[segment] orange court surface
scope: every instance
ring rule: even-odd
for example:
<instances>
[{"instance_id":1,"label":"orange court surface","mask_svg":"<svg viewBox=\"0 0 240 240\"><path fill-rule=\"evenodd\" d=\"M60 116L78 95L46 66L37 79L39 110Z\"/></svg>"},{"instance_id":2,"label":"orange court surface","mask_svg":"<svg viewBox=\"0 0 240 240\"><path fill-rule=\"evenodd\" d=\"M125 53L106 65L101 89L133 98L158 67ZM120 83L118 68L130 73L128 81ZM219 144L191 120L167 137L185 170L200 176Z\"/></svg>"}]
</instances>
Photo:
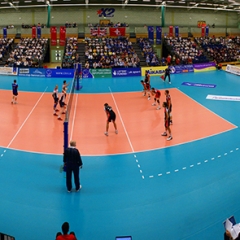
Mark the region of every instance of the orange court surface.
<instances>
[{"instance_id":1,"label":"orange court surface","mask_svg":"<svg viewBox=\"0 0 240 240\"><path fill-rule=\"evenodd\" d=\"M156 149L181 144L200 139L233 129L235 126L217 115L186 95L176 88L171 88L170 93L173 103L173 125L171 125L173 139L170 141L166 141L166 137L162 137L161 134L164 130L164 115L163 108L157 111L155 106L151 106L153 102L153 98L148 101L146 97L142 96L142 92L132 92L93 94L76 94L73 99L69 124L69 139L75 139L83 155L99 155L118 154L136 152ZM52 98L50 93L24 92L20 94L18 105L10 105L11 91L1 90L0 99L0 106L3 113L0 128L1 135L5 137L0 137L0 145L8 148L34 152L54 154L62 154L63 150L63 121L59 121L53 114L52 107ZM117 116L116 121L119 133L116 136L112 123L110 123L108 138L104 134L106 121L106 117L103 106L106 101L112 107ZM161 91L161 105L165 98L164 91Z\"/></svg>"}]
</instances>

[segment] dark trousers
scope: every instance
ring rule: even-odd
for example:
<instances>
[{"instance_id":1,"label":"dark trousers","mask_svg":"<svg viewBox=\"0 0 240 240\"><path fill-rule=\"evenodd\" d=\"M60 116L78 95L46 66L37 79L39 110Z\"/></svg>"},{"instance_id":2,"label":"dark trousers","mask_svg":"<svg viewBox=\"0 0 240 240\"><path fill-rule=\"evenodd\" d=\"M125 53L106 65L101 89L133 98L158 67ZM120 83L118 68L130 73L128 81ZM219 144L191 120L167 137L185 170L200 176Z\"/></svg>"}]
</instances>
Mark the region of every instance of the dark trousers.
<instances>
[{"instance_id":1,"label":"dark trousers","mask_svg":"<svg viewBox=\"0 0 240 240\"><path fill-rule=\"evenodd\" d=\"M170 78L170 74L165 74L165 75L164 82L168 76L169 83L170 82L171 82Z\"/></svg>"},{"instance_id":2,"label":"dark trousers","mask_svg":"<svg viewBox=\"0 0 240 240\"><path fill-rule=\"evenodd\" d=\"M66 182L67 190L70 191L71 191L72 187L72 172L74 176L74 181L76 189L77 190L78 190L80 186L79 173L79 166L75 164L67 163L66 170Z\"/></svg>"}]
</instances>

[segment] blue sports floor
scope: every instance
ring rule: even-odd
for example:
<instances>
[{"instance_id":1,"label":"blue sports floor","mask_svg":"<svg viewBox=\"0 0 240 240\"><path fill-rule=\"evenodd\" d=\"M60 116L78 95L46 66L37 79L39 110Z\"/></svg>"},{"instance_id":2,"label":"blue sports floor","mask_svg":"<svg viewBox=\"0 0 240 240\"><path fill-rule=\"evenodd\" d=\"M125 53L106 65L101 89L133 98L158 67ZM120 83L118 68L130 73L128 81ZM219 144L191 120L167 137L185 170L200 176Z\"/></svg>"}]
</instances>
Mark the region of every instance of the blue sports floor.
<instances>
[{"instance_id":1,"label":"blue sports floor","mask_svg":"<svg viewBox=\"0 0 240 240\"><path fill-rule=\"evenodd\" d=\"M223 221L232 214L240 223L240 206L239 202L240 192L240 132L238 127L240 123L239 111L240 107L240 101L217 101L205 99L208 94L230 96L240 96L240 77L221 71L172 75L172 84L163 83L158 77L151 77L151 84L156 88L163 89L178 88L187 95L224 119L237 126L235 129L196 141L171 147L149 151L127 154L103 156L83 156L84 167L81 171L81 183L83 187L79 193L67 193L65 185L65 175L58 170L62 162L62 155L51 155L25 152L3 147L0 148L0 231L15 236L17 240L48 240L55 239L56 232L60 231L62 223L66 221L70 222L70 230L75 232L78 240L114 240L117 235L131 235L133 240L174 240L178 239L197 240L214 240L223 239ZM110 93L109 86L112 92L124 92L141 91L140 77L133 78L91 79L83 80L83 88L79 93ZM56 83L61 87L62 79L25 78L19 76L18 81L21 95L25 91L42 92L46 89L51 92ZM10 90L13 77L0 76L0 90ZM216 88L208 88L189 86L183 86L181 82L216 84ZM23 139L27 144L32 139ZM0 119L4 119L3 111ZM186 124L192 119L186 119ZM140 164L142 173L138 170ZM0 139L5 137L0 134ZM205 116L198 116L204 119Z\"/></svg>"}]
</instances>

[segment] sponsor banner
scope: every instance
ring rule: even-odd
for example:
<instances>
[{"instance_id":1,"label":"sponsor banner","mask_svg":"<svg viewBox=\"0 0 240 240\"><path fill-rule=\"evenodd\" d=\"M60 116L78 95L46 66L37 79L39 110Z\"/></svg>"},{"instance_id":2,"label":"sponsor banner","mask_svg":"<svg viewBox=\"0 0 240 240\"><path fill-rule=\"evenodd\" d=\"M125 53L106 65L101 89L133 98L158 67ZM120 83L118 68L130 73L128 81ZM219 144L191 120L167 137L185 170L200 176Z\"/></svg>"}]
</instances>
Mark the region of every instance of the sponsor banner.
<instances>
[{"instance_id":1,"label":"sponsor banner","mask_svg":"<svg viewBox=\"0 0 240 240\"><path fill-rule=\"evenodd\" d=\"M82 78L94 78L94 77L90 71L90 69L83 69L82 74Z\"/></svg>"},{"instance_id":2,"label":"sponsor banner","mask_svg":"<svg viewBox=\"0 0 240 240\"><path fill-rule=\"evenodd\" d=\"M50 29L51 39L51 46L56 46L57 44L57 27L56 26L52 26Z\"/></svg>"},{"instance_id":3,"label":"sponsor banner","mask_svg":"<svg viewBox=\"0 0 240 240\"><path fill-rule=\"evenodd\" d=\"M240 101L240 96L229 96L213 95L207 95L206 99L212 100L216 100L229 101Z\"/></svg>"},{"instance_id":4,"label":"sponsor banner","mask_svg":"<svg viewBox=\"0 0 240 240\"><path fill-rule=\"evenodd\" d=\"M82 74L82 78L111 78L112 76L112 69L83 69Z\"/></svg>"},{"instance_id":5,"label":"sponsor banner","mask_svg":"<svg viewBox=\"0 0 240 240\"><path fill-rule=\"evenodd\" d=\"M207 25L205 28L205 36L208 37L209 35L209 27Z\"/></svg>"},{"instance_id":6,"label":"sponsor banner","mask_svg":"<svg viewBox=\"0 0 240 240\"><path fill-rule=\"evenodd\" d=\"M3 38L7 38L7 28L3 28Z\"/></svg>"},{"instance_id":7,"label":"sponsor banner","mask_svg":"<svg viewBox=\"0 0 240 240\"><path fill-rule=\"evenodd\" d=\"M38 26L37 29L37 38L41 38L41 26Z\"/></svg>"},{"instance_id":8,"label":"sponsor banner","mask_svg":"<svg viewBox=\"0 0 240 240\"><path fill-rule=\"evenodd\" d=\"M60 29L60 44L58 45L62 46L65 46L66 36L66 30L65 26L61 26Z\"/></svg>"},{"instance_id":9,"label":"sponsor banner","mask_svg":"<svg viewBox=\"0 0 240 240\"><path fill-rule=\"evenodd\" d=\"M201 36L204 37L205 35L205 27L201 27Z\"/></svg>"},{"instance_id":10,"label":"sponsor banner","mask_svg":"<svg viewBox=\"0 0 240 240\"><path fill-rule=\"evenodd\" d=\"M209 71L216 70L216 64L215 62L211 62L209 63L193 64L194 70L194 72L198 72Z\"/></svg>"},{"instance_id":11,"label":"sponsor banner","mask_svg":"<svg viewBox=\"0 0 240 240\"><path fill-rule=\"evenodd\" d=\"M34 25L32 28L32 38L36 38L36 27Z\"/></svg>"},{"instance_id":12,"label":"sponsor banner","mask_svg":"<svg viewBox=\"0 0 240 240\"><path fill-rule=\"evenodd\" d=\"M157 67L142 67L141 70L141 76L145 76L145 71L149 71L147 72L151 75L149 76L159 76L163 75L163 72L164 74L166 68L168 67L166 66L159 66Z\"/></svg>"},{"instance_id":13,"label":"sponsor banner","mask_svg":"<svg viewBox=\"0 0 240 240\"><path fill-rule=\"evenodd\" d=\"M171 73L177 74L181 73L185 73L194 72L194 70L193 65L175 65L177 66L173 66L169 67L171 68Z\"/></svg>"},{"instance_id":14,"label":"sponsor banner","mask_svg":"<svg viewBox=\"0 0 240 240\"><path fill-rule=\"evenodd\" d=\"M238 75L240 75L240 67L235 66L231 65L227 65L226 70L227 72L232 73Z\"/></svg>"},{"instance_id":15,"label":"sponsor banner","mask_svg":"<svg viewBox=\"0 0 240 240\"><path fill-rule=\"evenodd\" d=\"M141 76L141 69L139 68L113 68L112 71L112 77L126 77Z\"/></svg>"},{"instance_id":16,"label":"sponsor banner","mask_svg":"<svg viewBox=\"0 0 240 240\"><path fill-rule=\"evenodd\" d=\"M175 26L175 37L179 37L179 27L177 26Z\"/></svg>"},{"instance_id":17,"label":"sponsor banner","mask_svg":"<svg viewBox=\"0 0 240 240\"><path fill-rule=\"evenodd\" d=\"M162 27L161 26L157 26L156 29L156 44L161 44L162 40Z\"/></svg>"},{"instance_id":18,"label":"sponsor banner","mask_svg":"<svg viewBox=\"0 0 240 240\"><path fill-rule=\"evenodd\" d=\"M45 69L45 77L52 78L73 78L74 76L74 69Z\"/></svg>"},{"instance_id":19,"label":"sponsor banner","mask_svg":"<svg viewBox=\"0 0 240 240\"><path fill-rule=\"evenodd\" d=\"M47 71L43 68L18 68L18 75L21 76L36 77L45 77L45 72Z\"/></svg>"},{"instance_id":20,"label":"sponsor banner","mask_svg":"<svg viewBox=\"0 0 240 240\"><path fill-rule=\"evenodd\" d=\"M199 87L210 88L214 88L217 86L214 84L207 84L199 83L187 82L183 82L182 85L187 86Z\"/></svg>"},{"instance_id":21,"label":"sponsor banner","mask_svg":"<svg viewBox=\"0 0 240 240\"><path fill-rule=\"evenodd\" d=\"M148 39L150 43L153 43L154 41L154 27L152 26L148 26Z\"/></svg>"},{"instance_id":22,"label":"sponsor banner","mask_svg":"<svg viewBox=\"0 0 240 240\"><path fill-rule=\"evenodd\" d=\"M169 37L173 37L173 26L169 26Z\"/></svg>"},{"instance_id":23,"label":"sponsor banner","mask_svg":"<svg viewBox=\"0 0 240 240\"><path fill-rule=\"evenodd\" d=\"M0 67L0 75L15 75L15 77L18 73L17 72L17 68L11 67Z\"/></svg>"}]
</instances>

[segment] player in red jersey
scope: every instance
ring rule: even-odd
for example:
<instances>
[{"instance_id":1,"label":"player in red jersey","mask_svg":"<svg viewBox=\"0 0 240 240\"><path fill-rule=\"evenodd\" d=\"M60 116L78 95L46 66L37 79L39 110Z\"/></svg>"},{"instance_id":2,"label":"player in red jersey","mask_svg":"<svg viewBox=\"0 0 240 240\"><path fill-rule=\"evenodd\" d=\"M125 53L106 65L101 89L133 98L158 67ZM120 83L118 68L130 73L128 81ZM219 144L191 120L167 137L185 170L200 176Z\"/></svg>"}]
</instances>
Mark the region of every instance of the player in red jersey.
<instances>
[{"instance_id":1,"label":"player in red jersey","mask_svg":"<svg viewBox=\"0 0 240 240\"><path fill-rule=\"evenodd\" d=\"M170 118L169 111L167 107L167 102L163 102L164 112L164 120L165 132L161 134L163 135L161 136L167 136L167 131L169 134L169 138L168 136L167 141L169 141L173 139L171 134L170 123Z\"/></svg>"},{"instance_id":2,"label":"player in red jersey","mask_svg":"<svg viewBox=\"0 0 240 240\"><path fill-rule=\"evenodd\" d=\"M104 109L106 113L107 117L106 128L106 132L104 133L107 137L108 135L109 123L112 122L113 122L114 127L115 129L115 133L118 134L117 126L115 121L116 119L116 115L114 111L113 111L111 106L107 105L109 104L107 103L104 104Z\"/></svg>"},{"instance_id":3,"label":"player in red jersey","mask_svg":"<svg viewBox=\"0 0 240 240\"><path fill-rule=\"evenodd\" d=\"M146 69L145 74L145 80L144 81L149 83L150 85L150 75L148 71Z\"/></svg>"},{"instance_id":4,"label":"player in red jersey","mask_svg":"<svg viewBox=\"0 0 240 240\"><path fill-rule=\"evenodd\" d=\"M151 88L150 83L145 81L146 92L148 95L148 100L152 99L151 98L150 96L151 90Z\"/></svg>"},{"instance_id":5,"label":"player in red jersey","mask_svg":"<svg viewBox=\"0 0 240 240\"><path fill-rule=\"evenodd\" d=\"M153 102L152 106L156 106L156 102L158 105L157 109L158 111L161 107L160 106L160 99L161 93L158 89L152 88L151 89L152 95L154 95L154 104Z\"/></svg>"},{"instance_id":6,"label":"player in red jersey","mask_svg":"<svg viewBox=\"0 0 240 240\"><path fill-rule=\"evenodd\" d=\"M171 97L169 93L169 90L165 90L166 99L168 111L169 111L170 119L170 124L172 124L172 104Z\"/></svg>"}]
</instances>

